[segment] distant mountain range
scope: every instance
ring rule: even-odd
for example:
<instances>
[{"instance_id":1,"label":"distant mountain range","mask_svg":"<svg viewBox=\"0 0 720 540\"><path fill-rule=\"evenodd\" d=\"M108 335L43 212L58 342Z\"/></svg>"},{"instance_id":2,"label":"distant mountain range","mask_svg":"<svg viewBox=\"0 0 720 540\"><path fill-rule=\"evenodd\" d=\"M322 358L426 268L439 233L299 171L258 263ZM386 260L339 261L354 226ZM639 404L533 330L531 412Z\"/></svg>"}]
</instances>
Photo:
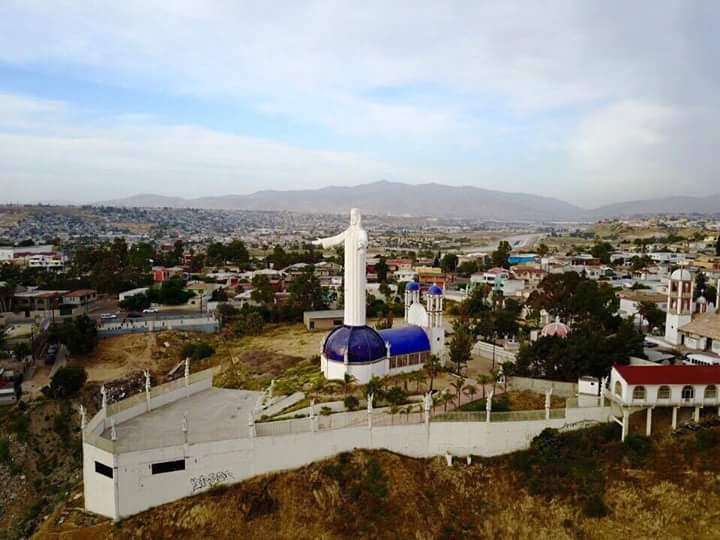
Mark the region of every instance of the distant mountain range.
<instances>
[{"instance_id":1,"label":"distant mountain range","mask_svg":"<svg viewBox=\"0 0 720 540\"><path fill-rule=\"evenodd\" d=\"M415 185L384 181L348 187L332 186L318 189L283 191L265 190L246 195L228 195L189 199L151 194L140 194L125 198L99 202L95 205L129 207L154 207L289 211L316 213L345 213L352 207L358 207L366 213L376 215L454 217L509 221L514 220L577 220L636 215L646 215L662 213L720 213L720 195L708 197L673 197L620 203L587 210L558 199L522 193L512 193L467 186L451 186L434 183Z\"/></svg>"}]
</instances>

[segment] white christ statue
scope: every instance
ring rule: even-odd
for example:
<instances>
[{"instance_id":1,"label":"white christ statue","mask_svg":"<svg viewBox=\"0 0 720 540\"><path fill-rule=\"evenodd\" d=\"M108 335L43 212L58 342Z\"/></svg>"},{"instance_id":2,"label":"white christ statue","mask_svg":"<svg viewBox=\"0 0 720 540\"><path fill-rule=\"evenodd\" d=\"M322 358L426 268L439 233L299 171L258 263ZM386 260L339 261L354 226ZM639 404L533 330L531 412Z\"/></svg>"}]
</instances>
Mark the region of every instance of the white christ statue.
<instances>
[{"instance_id":1,"label":"white christ statue","mask_svg":"<svg viewBox=\"0 0 720 540\"><path fill-rule=\"evenodd\" d=\"M315 240L312 244L321 246L325 249L344 243L344 324L350 326L364 326L366 322L366 250L368 242L367 234L361 225L361 216L358 209L353 208L350 213L350 227L343 232L333 237Z\"/></svg>"}]
</instances>

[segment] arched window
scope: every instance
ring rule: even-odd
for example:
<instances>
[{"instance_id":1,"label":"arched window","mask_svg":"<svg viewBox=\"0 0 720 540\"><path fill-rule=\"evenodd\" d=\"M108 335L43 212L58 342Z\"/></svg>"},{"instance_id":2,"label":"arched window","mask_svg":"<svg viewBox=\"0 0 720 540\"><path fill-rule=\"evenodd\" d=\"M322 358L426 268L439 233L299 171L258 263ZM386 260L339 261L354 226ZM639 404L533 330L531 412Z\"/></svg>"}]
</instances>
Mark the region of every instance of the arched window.
<instances>
[{"instance_id":1,"label":"arched window","mask_svg":"<svg viewBox=\"0 0 720 540\"><path fill-rule=\"evenodd\" d=\"M695 392L693 387L691 386L684 386L682 390L682 399L687 400L693 399L694 397Z\"/></svg>"},{"instance_id":2,"label":"arched window","mask_svg":"<svg viewBox=\"0 0 720 540\"><path fill-rule=\"evenodd\" d=\"M646 395L646 391L644 386L636 386L633 390L633 400L645 400Z\"/></svg>"},{"instance_id":3,"label":"arched window","mask_svg":"<svg viewBox=\"0 0 720 540\"><path fill-rule=\"evenodd\" d=\"M621 396L622 394L622 386L620 382L618 381L616 381L614 388L614 392L617 396Z\"/></svg>"},{"instance_id":4,"label":"arched window","mask_svg":"<svg viewBox=\"0 0 720 540\"><path fill-rule=\"evenodd\" d=\"M715 385L709 385L705 388L704 393L704 398L707 399L716 399L717 397L717 389Z\"/></svg>"},{"instance_id":5,"label":"arched window","mask_svg":"<svg viewBox=\"0 0 720 540\"><path fill-rule=\"evenodd\" d=\"M671 395L671 391L669 386L660 386L657 392L657 399L660 400L666 399L670 399Z\"/></svg>"}]
</instances>

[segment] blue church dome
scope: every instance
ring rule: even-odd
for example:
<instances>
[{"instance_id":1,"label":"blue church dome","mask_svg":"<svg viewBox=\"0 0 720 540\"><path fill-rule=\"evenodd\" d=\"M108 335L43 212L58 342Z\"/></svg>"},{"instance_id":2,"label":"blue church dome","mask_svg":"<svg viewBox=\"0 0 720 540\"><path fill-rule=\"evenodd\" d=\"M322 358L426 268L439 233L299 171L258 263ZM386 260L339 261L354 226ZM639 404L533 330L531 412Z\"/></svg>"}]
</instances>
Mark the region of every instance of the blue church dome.
<instances>
[{"instance_id":1,"label":"blue church dome","mask_svg":"<svg viewBox=\"0 0 720 540\"><path fill-rule=\"evenodd\" d=\"M386 356L386 347L384 341L377 331L368 326L350 326L344 325L336 328L330 332L325 341L323 350L325 357L329 360L343 362L347 350L349 363L362 363L373 362Z\"/></svg>"},{"instance_id":2,"label":"blue church dome","mask_svg":"<svg viewBox=\"0 0 720 540\"><path fill-rule=\"evenodd\" d=\"M439 287L434 284L428 289L427 293L430 295L436 296L443 295L443 290Z\"/></svg>"},{"instance_id":3,"label":"blue church dome","mask_svg":"<svg viewBox=\"0 0 720 540\"><path fill-rule=\"evenodd\" d=\"M379 333L384 342L390 343L390 352L391 356L429 351L431 347L426 333L421 327L414 325L410 326L380 330Z\"/></svg>"},{"instance_id":4,"label":"blue church dome","mask_svg":"<svg viewBox=\"0 0 720 540\"><path fill-rule=\"evenodd\" d=\"M405 290L410 291L416 291L420 290L420 286L418 282L414 281L411 281L406 284Z\"/></svg>"}]
</instances>

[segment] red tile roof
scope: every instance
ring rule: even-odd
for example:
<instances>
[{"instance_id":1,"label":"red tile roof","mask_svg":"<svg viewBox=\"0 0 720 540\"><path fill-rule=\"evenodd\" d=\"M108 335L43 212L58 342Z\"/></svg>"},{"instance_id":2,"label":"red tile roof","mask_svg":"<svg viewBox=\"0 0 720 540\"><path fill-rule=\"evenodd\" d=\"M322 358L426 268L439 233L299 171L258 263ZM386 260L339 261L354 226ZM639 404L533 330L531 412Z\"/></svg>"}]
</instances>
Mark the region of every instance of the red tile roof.
<instances>
[{"instance_id":1,"label":"red tile roof","mask_svg":"<svg viewBox=\"0 0 720 540\"><path fill-rule=\"evenodd\" d=\"M647 384L651 385L668 384L720 384L720 366L692 366L684 365L662 366L623 366L617 365L613 367L627 383L632 385Z\"/></svg>"},{"instance_id":2,"label":"red tile roof","mask_svg":"<svg viewBox=\"0 0 720 540\"><path fill-rule=\"evenodd\" d=\"M78 297L90 295L95 293L97 292L93 289L80 289L64 294L65 297Z\"/></svg>"}]
</instances>

